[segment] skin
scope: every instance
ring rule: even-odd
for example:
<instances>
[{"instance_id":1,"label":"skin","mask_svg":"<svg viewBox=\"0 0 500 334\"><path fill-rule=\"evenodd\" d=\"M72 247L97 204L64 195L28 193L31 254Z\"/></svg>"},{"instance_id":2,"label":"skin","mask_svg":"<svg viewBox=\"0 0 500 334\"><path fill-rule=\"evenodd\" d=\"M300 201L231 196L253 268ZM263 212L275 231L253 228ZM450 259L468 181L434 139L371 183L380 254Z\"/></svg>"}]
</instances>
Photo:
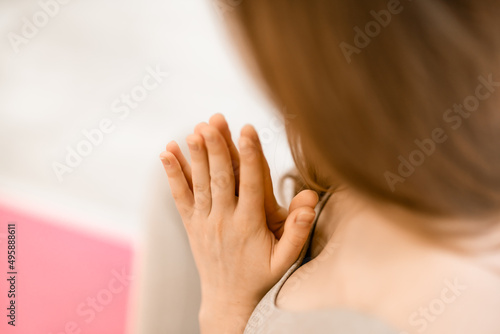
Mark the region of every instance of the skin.
<instances>
[{"instance_id":1,"label":"skin","mask_svg":"<svg viewBox=\"0 0 500 334\"><path fill-rule=\"evenodd\" d=\"M444 238L432 238L404 227L401 222L416 226L428 224L454 229L460 226L476 226L480 221L453 219L447 220L410 213L396 206L376 202L346 186L334 194L319 217L311 247L313 260L297 269L281 288L277 300L278 308L298 312L325 309L347 308L375 316L405 334L479 333L490 334L500 333L500 251L497 245L500 238L500 228L496 227L483 233ZM288 210L279 206L274 196L269 170L255 130L249 125L242 129L238 148L234 145L227 124L222 115L216 114L208 122L197 125L193 134L187 137L191 160L189 164L176 143L172 141L160 156L169 180L173 196L184 223L201 280L202 300L199 319L202 334L242 333L252 311L263 296L281 277L298 256L309 234L318 198L313 191L303 191L293 199ZM429 311L429 305L442 298L454 301L445 304L445 310L438 315ZM446 280L456 281L464 288L456 296L447 289ZM304 224L296 224L299 216L304 218Z\"/></svg>"},{"instance_id":2,"label":"skin","mask_svg":"<svg viewBox=\"0 0 500 334\"><path fill-rule=\"evenodd\" d=\"M242 333L251 313L262 297L282 276L297 258L308 236L315 214L314 209L318 199L316 193L306 190L297 195L292 201L288 210L279 206L274 196L269 170L256 132L252 126L245 126L241 132L238 151L232 141L228 126L221 114L212 117L208 123L201 123L195 128L195 132L186 138L191 157L190 166L175 142L171 142L160 156L167 174L173 197L184 224L200 276L202 296L202 303L200 311L200 327L203 334L216 333Z\"/></svg>"},{"instance_id":3,"label":"skin","mask_svg":"<svg viewBox=\"0 0 500 334\"><path fill-rule=\"evenodd\" d=\"M445 333L464 334L473 332L487 334L500 333L500 321L498 317L500 310L500 252L498 248L500 228L495 227L482 233L433 239L405 227L400 223L404 221L417 225L430 224L456 227L462 225L477 226L481 221L454 219L442 219L412 214L398 207L375 202L346 187L331 198L320 215L312 243L313 260L297 269L281 288L277 298L277 308L298 312L325 309L350 309L374 316L397 329L397 334L440 334ZM460 288L456 294L449 289L446 282L456 282ZM438 304L445 299L445 304Z\"/></svg>"}]
</instances>

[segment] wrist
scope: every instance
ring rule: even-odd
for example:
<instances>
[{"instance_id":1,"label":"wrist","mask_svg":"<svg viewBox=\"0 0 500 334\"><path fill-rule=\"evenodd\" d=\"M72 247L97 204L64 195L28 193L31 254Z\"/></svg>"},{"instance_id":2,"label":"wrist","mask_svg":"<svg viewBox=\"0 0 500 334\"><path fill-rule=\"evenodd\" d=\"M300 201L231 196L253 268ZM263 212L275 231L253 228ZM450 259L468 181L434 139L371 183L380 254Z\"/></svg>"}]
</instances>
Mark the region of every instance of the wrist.
<instances>
[{"instance_id":1,"label":"wrist","mask_svg":"<svg viewBox=\"0 0 500 334\"><path fill-rule=\"evenodd\" d=\"M247 323L256 305L252 303L248 304L244 304L235 302L212 301L202 299L202 302L199 313L199 317L200 329L202 334L228 334L243 333Z\"/></svg>"}]
</instances>

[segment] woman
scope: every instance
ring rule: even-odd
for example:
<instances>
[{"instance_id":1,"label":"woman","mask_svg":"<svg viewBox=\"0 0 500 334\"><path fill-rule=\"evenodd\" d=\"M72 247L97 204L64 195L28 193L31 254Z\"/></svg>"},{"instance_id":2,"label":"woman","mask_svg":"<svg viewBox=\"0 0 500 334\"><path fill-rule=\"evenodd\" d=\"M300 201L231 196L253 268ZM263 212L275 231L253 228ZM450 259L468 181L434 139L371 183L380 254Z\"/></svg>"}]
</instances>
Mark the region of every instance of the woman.
<instances>
[{"instance_id":1,"label":"woman","mask_svg":"<svg viewBox=\"0 0 500 334\"><path fill-rule=\"evenodd\" d=\"M201 123L187 139L191 157L190 166L174 142L161 155L176 204L184 222L201 280L202 300L199 319L202 333L496 333L500 333L500 117L498 112L500 79L499 54L499 8L494 1L327 1L245 0L228 16L230 27L252 72L275 103L287 106L286 127L298 172L295 176L298 191L287 210L278 206L274 197L268 168L254 128L243 127L237 151L222 115L216 115L207 123Z\"/></svg>"}]
</instances>

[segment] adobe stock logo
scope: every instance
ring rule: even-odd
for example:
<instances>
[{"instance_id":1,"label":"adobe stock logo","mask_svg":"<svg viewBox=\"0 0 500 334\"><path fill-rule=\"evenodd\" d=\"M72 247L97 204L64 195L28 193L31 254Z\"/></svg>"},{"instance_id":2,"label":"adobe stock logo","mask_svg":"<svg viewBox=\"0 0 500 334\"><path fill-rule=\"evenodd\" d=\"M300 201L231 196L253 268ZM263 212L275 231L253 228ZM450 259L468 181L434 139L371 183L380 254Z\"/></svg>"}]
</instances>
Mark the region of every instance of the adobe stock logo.
<instances>
[{"instance_id":1,"label":"adobe stock logo","mask_svg":"<svg viewBox=\"0 0 500 334\"><path fill-rule=\"evenodd\" d=\"M155 67L147 66L142 80L128 91L123 93L112 102L110 106L110 111L117 116L114 121L112 118L104 117L92 129L82 129L81 134L82 138L75 145L66 145L66 154L64 158L59 161L52 161L52 167L53 171L59 182L63 182L65 174L70 174L83 163L84 159L92 154L95 149L101 145L110 134L114 132L121 122L129 118L133 111L138 109L144 101L170 77L170 73L164 70L158 65Z\"/></svg>"},{"instance_id":2,"label":"adobe stock logo","mask_svg":"<svg viewBox=\"0 0 500 334\"><path fill-rule=\"evenodd\" d=\"M408 324L419 333L424 333L434 322L438 320L441 315L445 313L448 308L467 290L467 286L459 281L457 277L452 280L450 279L445 279L443 283L444 285L438 296L419 308L409 315L408 320ZM410 334L406 332L401 332L398 334Z\"/></svg>"},{"instance_id":3,"label":"adobe stock logo","mask_svg":"<svg viewBox=\"0 0 500 334\"><path fill-rule=\"evenodd\" d=\"M363 49L369 46L373 39L377 37L382 31L382 29L388 27L392 20L393 16L401 13L404 9L404 8L400 0L389 0L387 3L387 9L383 9L379 11L371 10L370 13L373 19L365 24L364 30L357 26L353 28L355 35L353 41L353 45L342 41L339 45L342 52L348 63L351 64L353 54L360 54ZM413 0L406 0L409 1Z\"/></svg>"},{"instance_id":4,"label":"adobe stock logo","mask_svg":"<svg viewBox=\"0 0 500 334\"><path fill-rule=\"evenodd\" d=\"M128 293L130 284L134 280L134 276L130 275L124 267L119 271L114 268L111 272L111 277L103 288L91 295L77 305L72 319L67 321L63 324L60 324L58 329L55 329L47 334L78 334L89 333L89 325L99 318L100 314L106 311L107 308L114 303L116 304L117 297L123 293Z\"/></svg>"},{"instance_id":5,"label":"adobe stock logo","mask_svg":"<svg viewBox=\"0 0 500 334\"><path fill-rule=\"evenodd\" d=\"M445 143L448 139L450 134L460 129L465 121L474 115L474 113L480 113L481 103L484 103L494 95L500 86L500 81L495 81L492 73L486 76L482 75L478 77L478 84L473 93L465 97L461 103L456 103L451 107L443 112L442 116L443 124L447 126L439 126L432 129L427 138L413 140L416 148L405 156L399 154L398 159L399 164L396 171L392 171L386 170L383 175L389 188L392 192L396 191L396 185L404 183L410 177L414 174L418 167L423 165L438 149L439 145Z\"/></svg>"},{"instance_id":6,"label":"adobe stock logo","mask_svg":"<svg viewBox=\"0 0 500 334\"><path fill-rule=\"evenodd\" d=\"M23 17L21 20L23 24L22 25L19 33L12 32L8 33L7 37L14 52L18 54L22 45L26 45L38 35L41 29L48 25L51 19L55 17L60 13L61 5L66 5L72 0L42 0L38 2L40 9L33 14L31 18Z\"/></svg>"}]
</instances>

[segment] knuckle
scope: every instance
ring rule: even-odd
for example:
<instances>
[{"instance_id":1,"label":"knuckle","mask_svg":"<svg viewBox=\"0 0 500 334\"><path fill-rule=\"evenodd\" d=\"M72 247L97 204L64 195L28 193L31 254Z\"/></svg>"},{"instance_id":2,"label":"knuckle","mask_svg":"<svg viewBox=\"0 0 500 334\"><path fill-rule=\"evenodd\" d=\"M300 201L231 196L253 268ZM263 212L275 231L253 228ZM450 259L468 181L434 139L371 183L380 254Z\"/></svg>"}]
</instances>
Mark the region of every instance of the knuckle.
<instances>
[{"instance_id":1,"label":"knuckle","mask_svg":"<svg viewBox=\"0 0 500 334\"><path fill-rule=\"evenodd\" d=\"M172 197L175 203L177 210L183 219L190 216L193 210L193 206L191 201L189 201L189 199L188 194L184 193L174 192L172 192Z\"/></svg>"},{"instance_id":2,"label":"knuckle","mask_svg":"<svg viewBox=\"0 0 500 334\"><path fill-rule=\"evenodd\" d=\"M174 165L174 168L169 168L171 169L167 170L167 175L171 178L175 178L182 177L180 176L184 174L182 172L179 168L175 168L178 167Z\"/></svg>"},{"instance_id":3,"label":"knuckle","mask_svg":"<svg viewBox=\"0 0 500 334\"><path fill-rule=\"evenodd\" d=\"M195 211L200 212L204 212L210 209L211 205L211 202L209 198L205 197L198 197L196 199L194 207Z\"/></svg>"},{"instance_id":4,"label":"knuckle","mask_svg":"<svg viewBox=\"0 0 500 334\"><path fill-rule=\"evenodd\" d=\"M221 156L225 155L226 151L225 153L226 146L225 148L224 146L217 136L215 136L212 142L207 142L207 146L209 150L209 154L217 156Z\"/></svg>"},{"instance_id":5,"label":"knuckle","mask_svg":"<svg viewBox=\"0 0 500 334\"><path fill-rule=\"evenodd\" d=\"M191 216L191 221L196 222L196 226L198 231L203 231L205 224L203 223L207 218L206 214L196 210L193 210Z\"/></svg>"},{"instance_id":6,"label":"knuckle","mask_svg":"<svg viewBox=\"0 0 500 334\"><path fill-rule=\"evenodd\" d=\"M303 246L305 241L305 237L303 235L295 233L290 234L287 239L290 244L294 247L298 248Z\"/></svg>"},{"instance_id":7,"label":"knuckle","mask_svg":"<svg viewBox=\"0 0 500 334\"><path fill-rule=\"evenodd\" d=\"M194 184L193 185L193 189L196 193L200 194L200 195L209 193L210 186L208 185L210 184L202 183L196 183Z\"/></svg>"},{"instance_id":8,"label":"knuckle","mask_svg":"<svg viewBox=\"0 0 500 334\"><path fill-rule=\"evenodd\" d=\"M240 154L242 158L246 161L250 161L255 160L255 159L258 155L259 151L257 144L253 141L247 138L242 140L240 147Z\"/></svg>"},{"instance_id":9,"label":"knuckle","mask_svg":"<svg viewBox=\"0 0 500 334\"><path fill-rule=\"evenodd\" d=\"M242 183L240 180L240 188L247 192L257 193L258 192L261 190L261 185L251 182L247 182L243 181Z\"/></svg>"},{"instance_id":10,"label":"knuckle","mask_svg":"<svg viewBox=\"0 0 500 334\"><path fill-rule=\"evenodd\" d=\"M212 185L214 189L219 190L224 190L231 186L233 183L233 178L232 174L226 171L219 171L214 174L211 178Z\"/></svg>"},{"instance_id":11,"label":"knuckle","mask_svg":"<svg viewBox=\"0 0 500 334\"><path fill-rule=\"evenodd\" d=\"M172 191L172 196L174 200L174 201L178 202L178 201L180 202L186 199L188 195L187 191Z\"/></svg>"},{"instance_id":12,"label":"knuckle","mask_svg":"<svg viewBox=\"0 0 500 334\"><path fill-rule=\"evenodd\" d=\"M191 216L193 211L193 207L184 206L184 207L178 209L179 213L181 216L182 217L186 217L186 219L189 219Z\"/></svg>"},{"instance_id":13,"label":"knuckle","mask_svg":"<svg viewBox=\"0 0 500 334\"><path fill-rule=\"evenodd\" d=\"M258 157L258 152L255 148L249 147L241 150L241 155L242 159L245 163L249 163L256 162Z\"/></svg>"}]
</instances>

